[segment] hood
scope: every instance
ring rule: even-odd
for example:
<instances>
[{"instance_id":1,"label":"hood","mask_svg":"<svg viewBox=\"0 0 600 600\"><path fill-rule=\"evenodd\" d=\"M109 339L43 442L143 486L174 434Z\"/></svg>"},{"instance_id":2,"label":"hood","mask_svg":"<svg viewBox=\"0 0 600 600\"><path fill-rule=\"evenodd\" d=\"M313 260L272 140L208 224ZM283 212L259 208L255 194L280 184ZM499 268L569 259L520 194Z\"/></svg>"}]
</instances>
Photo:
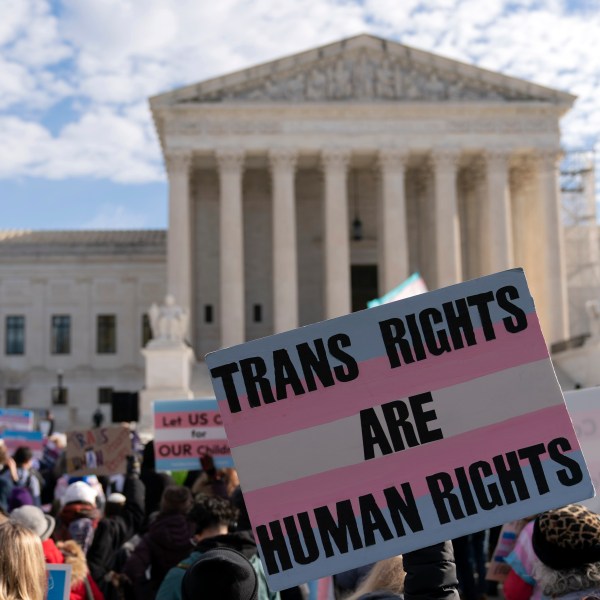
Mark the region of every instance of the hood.
<instances>
[{"instance_id":1,"label":"hood","mask_svg":"<svg viewBox=\"0 0 600 600\"><path fill-rule=\"evenodd\" d=\"M174 513L168 514L160 513L152 523L148 531L148 536L155 545L161 548L168 549L180 549L183 547L191 547L190 540L194 534L193 528L192 524L188 521L185 515Z\"/></svg>"},{"instance_id":2,"label":"hood","mask_svg":"<svg viewBox=\"0 0 600 600\"><path fill-rule=\"evenodd\" d=\"M211 537L203 540L196 546L195 551L203 553L214 548L221 547L227 547L236 550L242 554L248 559L257 554L257 546L251 532L245 531Z\"/></svg>"},{"instance_id":3,"label":"hood","mask_svg":"<svg viewBox=\"0 0 600 600\"><path fill-rule=\"evenodd\" d=\"M82 582L86 579L88 573L88 569L85 555L82 549L75 541L70 540L63 542L58 542L57 546L64 557L64 562L72 566L71 588L76 585Z\"/></svg>"}]
</instances>

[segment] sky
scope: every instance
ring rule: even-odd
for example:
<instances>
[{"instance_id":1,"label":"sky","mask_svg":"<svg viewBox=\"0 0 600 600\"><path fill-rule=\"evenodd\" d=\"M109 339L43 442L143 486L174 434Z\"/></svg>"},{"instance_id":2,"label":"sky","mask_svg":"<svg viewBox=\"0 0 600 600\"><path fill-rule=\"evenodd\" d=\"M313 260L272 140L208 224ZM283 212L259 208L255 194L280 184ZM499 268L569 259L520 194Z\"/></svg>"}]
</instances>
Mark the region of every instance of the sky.
<instances>
[{"instance_id":1,"label":"sky","mask_svg":"<svg viewBox=\"0 0 600 600\"><path fill-rule=\"evenodd\" d=\"M562 121L563 145L566 149L600 150L600 0L217 0L0 0L0 229L101 229L164 228L167 224L167 190L165 170L148 106L149 96L361 33L371 33L420 49L567 91L579 96L574 108Z\"/></svg>"}]
</instances>

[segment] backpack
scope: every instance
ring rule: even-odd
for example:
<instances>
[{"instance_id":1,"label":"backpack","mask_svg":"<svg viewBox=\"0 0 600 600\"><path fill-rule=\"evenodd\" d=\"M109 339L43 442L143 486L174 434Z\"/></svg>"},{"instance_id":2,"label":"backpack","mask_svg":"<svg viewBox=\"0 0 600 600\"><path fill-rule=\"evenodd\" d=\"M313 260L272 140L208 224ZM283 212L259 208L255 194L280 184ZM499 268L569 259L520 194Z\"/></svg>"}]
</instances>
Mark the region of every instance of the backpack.
<instances>
[{"instance_id":1,"label":"backpack","mask_svg":"<svg viewBox=\"0 0 600 600\"><path fill-rule=\"evenodd\" d=\"M31 476L29 473L24 485L14 485L8 497L7 503L9 511L10 512L15 509L25 505L35 505L33 496L29 487Z\"/></svg>"}]
</instances>

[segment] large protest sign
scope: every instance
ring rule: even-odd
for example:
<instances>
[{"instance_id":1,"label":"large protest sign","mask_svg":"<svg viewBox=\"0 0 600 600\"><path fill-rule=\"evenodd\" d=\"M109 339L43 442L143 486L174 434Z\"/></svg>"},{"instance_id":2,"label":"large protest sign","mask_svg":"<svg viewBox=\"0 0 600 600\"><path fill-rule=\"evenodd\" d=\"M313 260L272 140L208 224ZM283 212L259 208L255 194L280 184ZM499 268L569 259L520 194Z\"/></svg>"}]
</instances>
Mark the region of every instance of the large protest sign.
<instances>
[{"instance_id":1,"label":"large protest sign","mask_svg":"<svg viewBox=\"0 0 600 600\"><path fill-rule=\"evenodd\" d=\"M216 399L175 400L157 401L153 402L154 418L154 445L157 470L194 470L200 468L200 456L207 454L212 456L216 468L231 467L233 462Z\"/></svg>"},{"instance_id":2,"label":"large protest sign","mask_svg":"<svg viewBox=\"0 0 600 600\"><path fill-rule=\"evenodd\" d=\"M43 434L39 431L19 431L5 430L0 435L11 455L14 453L19 446L28 446L32 451L34 458L41 459L43 452Z\"/></svg>"},{"instance_id":3,"label":"large protest sign","mask_svg":"<svg viewBox=\"0 0 600 600\"><path fill-rule=\"evenodd\" d=\"M33 411L24 409L4 408L0 408L0 429L27 431L33 430L34 424L34 415Z\"/></svg>"},{"instance_id":4,"label":"large protest sign","mask_svg":"<svg viewBox=\"0 0 600 600\"><path fill-rule=\"evenodd\" d=\"M402 553L592 496L593 488L544 341L522 269L515 269L208 354L206 358L270 587L278 589Z\"/></svg>"},{"instance_id":5,"label":"large protest sign","mask_svg":"<svg viewBox=\"0 0 600 600\"><path fill-rule=\"evenodd\" d=\"M116 426L85 430L67 432L66 465L67 474L78 476L89 474L106 475L125 473L127 464L126 457L132 453L129 431L125 426Z\"/></svg>"},{"instance_id":6,"label":"large protest sign","mask_svg":"<svg viewBox=\"0 0 600 600\"><path fill-rule=\"evenodd\" d=\"M598 490L600 486L600 387L589 388L565 392L565 399L575 430L589 469L594 486ZM600 495L581 502L587 507L595 512L600 513Z\"/></svg>"},{"instance_id":7,"label":"large protest sign","mask_svg":"<svg viewBox=\"0 0 600 600\"><path fill-rule=\"evenodd\" d=\"M69 600L70 596L72 565L68 564L46 564L47 582L47 593L46 600Z\"/></svg>"}]
</instances>

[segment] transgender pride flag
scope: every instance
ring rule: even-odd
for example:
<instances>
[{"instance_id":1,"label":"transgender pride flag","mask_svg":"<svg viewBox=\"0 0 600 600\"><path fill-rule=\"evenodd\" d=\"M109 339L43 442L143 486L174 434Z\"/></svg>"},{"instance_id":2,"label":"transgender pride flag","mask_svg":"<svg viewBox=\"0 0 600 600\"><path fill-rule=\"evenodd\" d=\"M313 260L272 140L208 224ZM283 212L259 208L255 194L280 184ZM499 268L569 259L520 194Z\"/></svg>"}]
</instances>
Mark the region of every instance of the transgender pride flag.
<instances>
[{"instance_id":1,"label":"transgender pride flag","mask_svg":"<svg viewBox=\"0 0 600 600\"><path fill-rule=\"evenodd\" d=\"M418 272L415 272L408 278L399 285L380 298L372 300L367 303L367 307L371 308L399 300L425 293L428 291L426 284Z\"/></svg>"},{"instance_id":2,"label":"transgender pride flag","mask_svg":"<svg viewBox=\"0 0 600 600\"><path fill-rule=\"evenodd\" d=\"M591 497L593 486L551 362L522 269L514 269L214 352L206 357L220 411L269 584L275 591Z\"/></svg>"}]
</instances>

